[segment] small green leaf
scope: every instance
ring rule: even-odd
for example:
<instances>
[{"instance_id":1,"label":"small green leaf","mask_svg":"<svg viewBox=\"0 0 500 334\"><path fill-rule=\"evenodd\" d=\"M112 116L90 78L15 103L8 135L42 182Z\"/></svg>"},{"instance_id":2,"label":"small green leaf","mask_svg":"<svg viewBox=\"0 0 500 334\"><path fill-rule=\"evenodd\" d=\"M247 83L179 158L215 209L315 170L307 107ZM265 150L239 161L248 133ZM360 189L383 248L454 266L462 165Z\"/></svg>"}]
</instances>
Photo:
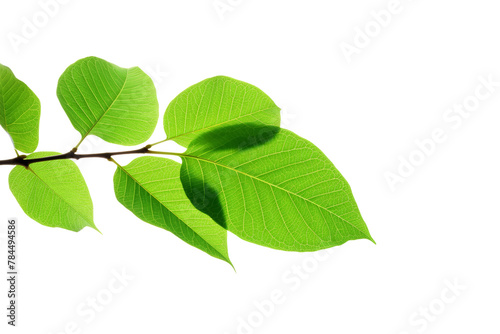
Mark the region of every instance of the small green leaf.
<instances>
[{"instance_id":1,"label":"small green leaf","mask_svg":"<svg viewBox=\"0 0 500 334\"><path fill-rule=\"evenodd\" d=\"M39 126L41 107L39 99L25 83L17 79L10 68L0 64L0 124L10 136L16 149L26 153L31 153L37 148L39 139Z\"/></svg>"},{"instance_id":2,"label":"small green leaf","mask_svg":"<svg viewBox=\"0 0 500 334\"><path fill-rule=\"evenodd\" d=\"M181 93L169 104L164 117L164 127L168 140L173 140L179 144L187 147L192 140L208 130L212 130L217 127L243 123L258 123L262 125L280 126L280 109L266 94L256 87L247 83L223 76L217 76L200 82L190 87Z\"/></svg>"},{"instance_id":3,"label":"small green leaf","mask_svg":"<svg viewBox=\"0 0 500 334\"><path fill-rule=\"evenodd\" d=\"M150 77L137 67L127 69L119 67L104 60L94 57L89 57L80 60L68 67L59 80L57 91L57 95L62 106L76 130L80 132L82 136L80 143L90 134L95 135L108 142L128 146L141 144L152 135L158 120L158 104L155 87Z\"/></svg>"},{"instance_id":4,"label":"small green leaf","mask_svg":"<svg viewBox=\"0 0 500 334\"><path fill-rule=\"evenodd\" d=\"M216 221L243 239L261 245L288 251L313 251L340 245L349 240L366 238L373 241L357 207L348 183L330 161L318 148L308 141L287 130L271 127L264 128L258 125L247 124L223 128L209 132L195 139L182 157L181 179L187 195L198 209L208 214Z\"/></svg>"},{"instance_id":5,"label":"small green leaf","mask_svg":"<svg viewBox=\"0 0 500 334\"><path fill-rule=\"evenodd\" d=\"M226 230L213 221L210 217L197 210L193 206L185 194L179 177L180 171L180 163L167 159L147 156L136 159L126 166L119 165L114 176L114 183L115 193L118 201L143 221L171 232L187 243L202 250L212 256L230 263L227 248L227 234Z\"/></svg>"},{"instance_id":6,"label":"small green leaf","mask_svg":"<svg viewBox=\"0 0 500 334\"><path fill-rule=\"evenodd\" d=\"M33 219L43 225L51 227L58 227L77 232L87 226L97 229L93 221L93 204L85 181L80 171L74 162L70 160L55 160L51 161L32 163L27 169L23 166L16 166L9 175L9 183L11 191L26 214ZM34 159L60 154L53 152L38 152L29 155L27 159Z\"/></svg>"}]
</instances>

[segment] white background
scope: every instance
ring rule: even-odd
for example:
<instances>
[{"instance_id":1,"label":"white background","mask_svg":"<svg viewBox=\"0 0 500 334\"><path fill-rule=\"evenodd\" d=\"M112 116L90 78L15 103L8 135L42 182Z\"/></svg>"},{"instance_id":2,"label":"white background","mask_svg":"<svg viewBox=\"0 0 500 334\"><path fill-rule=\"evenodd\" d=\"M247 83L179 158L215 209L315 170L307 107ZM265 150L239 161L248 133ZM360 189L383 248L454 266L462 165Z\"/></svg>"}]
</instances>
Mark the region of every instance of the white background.
<instances>
[{"instance_id":1,"label":"white background","mask_svg":"<svg viewBox=\"0 0 500 334\"><path fill-rule=\"evenodd\" d=\"M399 12L349 60L341 50L342 43L353 44L358 29L377 28L370 13L388 8L390 0L364 1L222 0L233 9L220 16L212 0L170 1L67 0L46 23L40 1L0 1L0 63L7 65L38 94L42 103L39 151L68 151L80 140L59 104L55 94L58 77L70 63L87 56L98 56L123 67L139 66L154 77L162 112L177 93L200 80L222 73L261 87L283 110L283 126L312 141L321 148L348 180L377 246L363 239L335 248L320 263L310 254L282 252L250 244L229 234L230 255L237 270L186 244L169 233L140 221L115 200L111 181L115 167L103 159L78 161L93 196L95 221L103 236L88 228L79 233L44 227L25 216L8 189L9 166L0 166L0 230L5 231L7 217L16 216L20 221L19 328L8 328L2 305L1 333L203 333L212 334L257 333L377 334L428 333L499 333L500 272L498 266L500 138L500 86L459 124L444 119L448 109L473 97L481 75L500 82L499 3L489 0L459 1L401 0ZM414 141L429 138L437 127L447 136L404 181L391 190L386 180L386 172L396 173L400 156L406 159L418 149ZM76 311L90 298L104 296L115 271L125 270L133 278L92 320ZM254 305L270 298L274 290L282 291L284 301L265 315ZM26 21L35 22L42 27L16 48L9 40L14 34L21 36ZM81 147L84 152L121 149L93 138ZM0 139L0 160L14 157L8 137L2 132ZM290 272L291 267L305 265L309 273L301 278ZM0 304L5 306L7 286L2 278ZM462 288L456 295L445 289L456 281ZM149 143L165 138L160 125ZM5 247L2 243L0 263L4 269ZM421 316L429 308L429 318ZM79 330L70 331L75 322ZM170 144L165 148L180 149Z\"/></svg>"}]
</instances>

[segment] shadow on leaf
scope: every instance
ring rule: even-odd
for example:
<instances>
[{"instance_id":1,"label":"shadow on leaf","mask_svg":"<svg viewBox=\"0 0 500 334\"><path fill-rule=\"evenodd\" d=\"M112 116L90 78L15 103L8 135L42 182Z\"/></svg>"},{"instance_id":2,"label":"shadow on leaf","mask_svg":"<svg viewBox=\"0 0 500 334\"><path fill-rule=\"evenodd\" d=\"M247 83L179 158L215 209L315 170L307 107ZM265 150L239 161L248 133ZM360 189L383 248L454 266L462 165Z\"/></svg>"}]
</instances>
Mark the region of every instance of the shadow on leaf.
<instances>
[{"instance_id":1,"label":"shadow on leaf","mask_svg":"<svg viewBox=\"0 0 500 334\"><path fill-rule=\"evenodd\" d=\"M250 123L245 123L218 128L212 131L204 133L195 139L188 148L195 151L199 150L214 152L221 151L231 151L235 153L239 151L243 151L263 145L271 141L280 131L280 127L270 126L264 126L260 124ZM217 177L220 182L225 178L232 180L234 172L228 170L222 171L206 169L200 170L189 169L183 160L181 171L181 179L186 194L192 203L197 209L211 217L215 222L227 230L227 223L224 215L224 211L220 199L218 185L212 185L205 181L210 178L208 173L217 173Z\"/></svg>"},{"instance_id":2,"label":"shadow on leaf","mask_svg":"<svg viewBox=\"0 0 500 334\"><path fill-rule=\"evenodd\" d=\"M242 151L262 145L273 139L279 132L281 128L274 126L265 126L261 124L253 123L244 123L242 124L232 125L220 128L204 133L199 136L191 143L190 147L203 147L204 149L208 148L213 151L224 150L232 150L236 149Z\"/></svg>"},{"instance_id":3,"label":"shadow on leaf","mask_svg":"<svg viewBox=\"0 0 500 334\"><path fill-rule=\"evenodd\" d=\"M204 182L201 178L191 175L187 176L184 163L181 172L181 178L185 192L187 196L195 207L195 208L211 217L214 221L225 229L227 229L227 223L225 220L223 209L217 191L209 185ZM188 178L190 181L185 182Z\"/></svg>"}]
</instances>

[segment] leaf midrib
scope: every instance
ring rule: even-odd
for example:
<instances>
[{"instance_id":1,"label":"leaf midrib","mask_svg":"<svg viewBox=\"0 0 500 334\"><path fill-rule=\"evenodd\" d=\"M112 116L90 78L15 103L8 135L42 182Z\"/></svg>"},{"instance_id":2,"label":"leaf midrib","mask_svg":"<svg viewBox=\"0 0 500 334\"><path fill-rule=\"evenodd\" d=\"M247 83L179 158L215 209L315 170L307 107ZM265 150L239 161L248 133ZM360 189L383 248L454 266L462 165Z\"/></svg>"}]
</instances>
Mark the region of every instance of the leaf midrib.
<instances>
[{"instance_id":1,"label":"leaf midrib","mask_svg":"<svg viewBox=\"0 0 500 334\"><path fill-rule=\"evenodd\" d=\"M273 109L277 109L277 112L281 110L279 107L275 106L260 110L250 113L231 119L205 127L191 131L187 132L167 138L167 140L173 140L180 137L192 134L197 132L206 130L215 127L217 127L229 122L237 121L241 118L255 115L262 112L266 112Z\"/></svg>"},{"instance_id":2,"label":"leaf midrib","mask_svg":"<svg viewBox=\"0 0 500 334\"><path fill-rule=\"evenodd\" d=\"M190 226L184 222L184 220L179 217L179 216L169 209L153 194L147 189L143 186L142 186L140 182L129 173L124 167L119 164L115 162L118 167L129 177L138 185L143 189L153 198L164 208L173 215L187 227L202 239L220 255L230 264L232 265L230 260L227 256L223 254L213 246L202 236L197 232Z\"/></svg>"},{"instance_id":3,"label":"leaf midrib","mask_svg":"<svg viewBox=\"0 0 500 334\"><path fill-rule=\"evenodd\" d=\"M187 154L178 154L182 158L191 158L197 160L204 161L233 171L266 184L270 186L283 191L287 193L295 196L308 202L313 204L318 207L330 213L344 222L348 224L361 233L370 240L372 240L371 236L366 234L366 233L355 226L347 220L341 217L335 213L324 207L296 193L295 193L257 177L234 168L219 163L208 159Z\"/></svg>"},{"instance_id":4,"label":"leaf midrib","mask_svg":"<svg viewBox=\"0 0 500 334\"><path fill-rule=\"evenodd\" d=\"M89 227L92 227L96 225L91 220L90 223L83 213L78 210L69 203L54 189L37 174L32 168L28 167L28 170L34 174L38 179L58 197L72 209L79 215L88 223L90 224Z\"/></svg>"},{"instance_id":5,"label":"leaf midrib","mask_svg":"<svg viewBox=\"0 0 500 334\"><path fill-rule=\"evenodd\" d=\"M106 110L97 120L83 136L82 135L81 143L90 133L97 125L101 120L113 106L117 100L118 100L122 93L125 87L128 80L129 74L130 69L126 69L127 71L125 79L120 91L117 95L113 101ZM90 105L89 108L90 110Z\"/></svg>"}]
</instances>

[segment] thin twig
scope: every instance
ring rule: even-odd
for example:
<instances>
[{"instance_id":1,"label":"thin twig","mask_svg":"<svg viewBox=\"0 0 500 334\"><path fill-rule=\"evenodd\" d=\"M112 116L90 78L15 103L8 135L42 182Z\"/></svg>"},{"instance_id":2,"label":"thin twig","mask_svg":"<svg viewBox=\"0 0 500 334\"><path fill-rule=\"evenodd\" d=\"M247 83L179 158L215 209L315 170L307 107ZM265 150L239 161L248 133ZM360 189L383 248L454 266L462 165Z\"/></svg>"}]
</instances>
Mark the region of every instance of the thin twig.
<instances>
[{"instance_id":1,"label":"thin twig","mask_svg":"<svg viewBox=\"0 0 500 334\"><path fill-rule=\"evenodd\" d=\"M90 154L76 154L76 148L67 153L39 158L31 159L25 159L27 158L24 154L11 159L4 160L0 160L0 165L19 165L27 167L31 164L41 162L51 161L56 160L73 159L77 160L87 158L102 158L110 160L112 156L120 155L135 154L142 154L153 153L149 151L152 145L148 145L144 147L136 150L123 151L117 152L96 153ZM167 153L163 152L162 154Z\"/></svg>"}]
</instances>

